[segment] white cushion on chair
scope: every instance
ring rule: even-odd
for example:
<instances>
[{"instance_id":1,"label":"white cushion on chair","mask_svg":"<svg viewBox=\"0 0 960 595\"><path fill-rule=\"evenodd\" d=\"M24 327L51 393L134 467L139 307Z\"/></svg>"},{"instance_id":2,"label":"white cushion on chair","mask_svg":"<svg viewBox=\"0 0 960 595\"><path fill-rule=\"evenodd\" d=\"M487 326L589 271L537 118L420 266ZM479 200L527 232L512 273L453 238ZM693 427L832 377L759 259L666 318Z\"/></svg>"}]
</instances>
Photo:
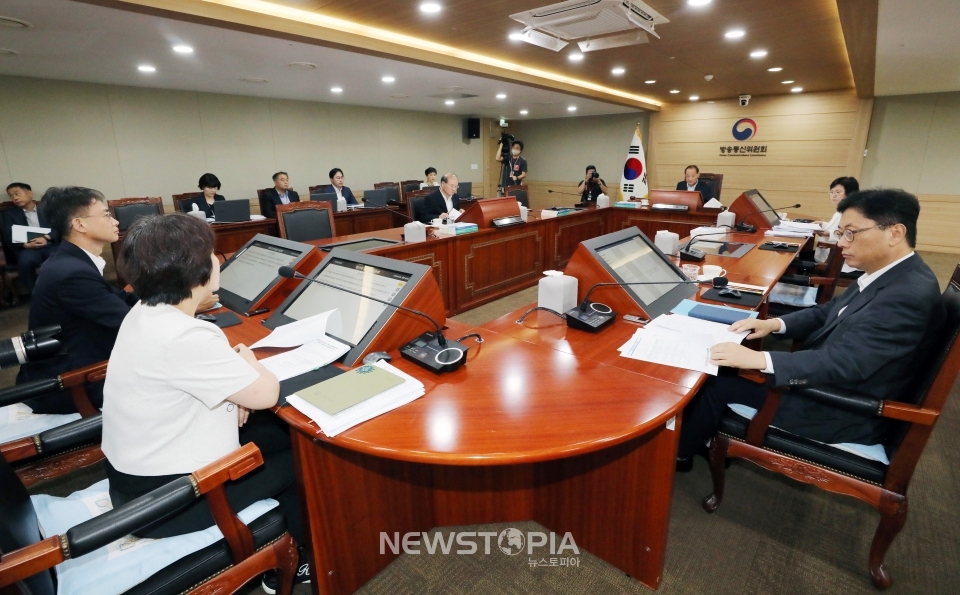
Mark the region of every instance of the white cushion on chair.
<instances>
[{"instance_id":1,"label":"white cushion on chair","mask_svg":"<svg viewBox=\"0 0 960 595\"><path fill-rule=\"evenodd\" d=\"M82 557L65 561L56 567L58 582L58 595L80 595L92 593L109 595L121 593L135 586L174 562L219 540L224 536L215 525L205 530L163 539L144 539L127 536ZM38 516L41 533L44 537L65 533L70 528L112 509L107 479L64 498L41 495L30 496ZM267 499L254 503L237 514L246 525L279 504L276 500Z\"/></svg>"},{"instance_id":2,"label":"white cushion on chair","mask_svg":"<svg viewBox=\"0 0 960 595\"><path fill-rule=\"evenodd\" d=\"M885 450L882 444L870 445L865 445L850 443L842 443L838 444L826 444L829 446L861 457L870 460L877 461L885 465L889 465L889 461ZM742 404L732 403L727 406L742 417L752 420L758 410Z\"/></svg>"},{"instance_id":3,"label":"white cushion on chair","mask_svg":"<svg viewBox=\"0 0 960 595\"><path fill-rule=\"evenodd\" d=\"M12 405L0 408L0 443L3 443L38 434L42 432L81 418L80 413L68 414L34 414L29 406L22 403Z\"/></svg>"}]
</instances>

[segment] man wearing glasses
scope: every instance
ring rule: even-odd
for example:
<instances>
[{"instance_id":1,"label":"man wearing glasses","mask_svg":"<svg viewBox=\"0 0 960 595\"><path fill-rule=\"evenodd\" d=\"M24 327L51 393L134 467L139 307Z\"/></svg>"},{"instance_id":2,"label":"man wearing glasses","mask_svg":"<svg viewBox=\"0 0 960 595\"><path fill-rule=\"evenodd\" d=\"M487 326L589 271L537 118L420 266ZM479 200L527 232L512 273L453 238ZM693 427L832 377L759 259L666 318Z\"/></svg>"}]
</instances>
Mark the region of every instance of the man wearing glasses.
<instances>
[{"instance_id":1,"label":"man wearing glasses","mask_svg":"<svg viewBox=\"0 0 960 595\"><path fill-rule=\"evenodd\" d=\"M459 186L457 176L453 173L448 173L441 177L441 183L439 189L427 196L421 218L422 223L430 223L437 218L445 220L450 218L452 213L454 218L464 211L460 208L460 200L456 193Z\"/></svg>"},{"instance_id":2,"label":"man wearing glasses","mask_svg":"<svg viewBox=\"0 0 960 595\"><path fill-rule=\"evenodd\" d=\"M711 362L720 366L763 372L768 384L760 385L736 376L721 375L708 379L686 410L682 428L677 466L678 471L690 470L693 456L716 431L725 408L732 403L760 409L771 386L783 388L829 386L859 391L879 399L898 399L913 378L917 363L929 356L929 350L945 314L936 277L915 251L917 222L920 206L916 197L900 190L868 190L845 197L836 208L842 214L837 232L838 244L848 264L865 272L851 287L830 302L769 320L746 319L732 324L730 331L751 331L746 339L758 339L773 333L788 339L805 339L804 348L795 352L758 352L736 343L721 343L711 349ZM886 428L882 418L841 410L800 397L785 390L771 426L826 444L854 443L868 446L882 443Z\"/></svg>"}]
</instances>

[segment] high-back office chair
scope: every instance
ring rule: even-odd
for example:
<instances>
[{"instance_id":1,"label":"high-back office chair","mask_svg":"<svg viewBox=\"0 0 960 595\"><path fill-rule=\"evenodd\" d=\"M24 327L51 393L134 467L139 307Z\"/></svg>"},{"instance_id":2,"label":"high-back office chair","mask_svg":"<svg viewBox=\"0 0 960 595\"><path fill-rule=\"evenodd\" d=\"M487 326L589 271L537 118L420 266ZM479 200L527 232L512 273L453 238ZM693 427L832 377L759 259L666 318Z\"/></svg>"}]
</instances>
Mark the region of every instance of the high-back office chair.
<instances>
[{"instance_id":1,"label":"high-back office chair","mask_svg":"<svg viewBox=\"0 0 960 595\"><path fill-rule=\"evenodd\" d=\"M303 242L311 240L327 239L336 235L334 213L331 203L324 201L307 201L277 206L277 215L280 237L294 241Z\"/></svg>"},{"instance_id":2,"label":"high-back office chair","mask_svg":"<svg viewBox=\"0 0 960 595\"><path fill-rule=\"evenodd\" d=\"M400 185L402 193L402 201L407 201L408 193L420 190L420 186L423 182L423 180L406 180L400 182Z\"/></svg>"},{"instance_id":3,"label":"high-back office chair","mask_svg":"<svg viewBox=\"0 0 960 595\"><path fill-rule=\"evenodd\" d=\"M890 426L884 444L889 466L769 426L779 405L781 389L771 390L763 406L750 421L728 409L712 442L709 461L715 491L702 502L707 512L715 512L723 499L725 460L729 457L743 458L768 470L831 492L851 496L874 506L880 512L880 522L874 536L869 555L869 570L874 586L882 589L892 585L892 579L884 564L884 557L893 540L905 524L908 509L907 488L935 424L960 371L960 264L941 298L947 312L936 347L928 360L920 363L914 380L898 400L882 401L855 391L831 387L791 389L795 394L836 408L889 419Z\"/></svg>"},{"instance_id":4,"label":"high-back office chair","mask_svg":"<svg viewBox=\"0 0 960 595\"><path fill-rule=\"evenodd\" d=\"M699 178L707 181L711 185L714 192L714 197L707 197L707 201L710 198L717 198L719 201L723 180L723 174L704 173L700 173Z\"/></svg>"},{"instance_id":5,"label":"high-back office chair","mask_svg":"<svg viewBox=\"0 0 960 595\"><path fill-rule=\"evenodd\" d=\"M525 207L529 208L528 189L528 185L517 185L515 186L508 186L504 188L504 196L513 196Z\"/></svg>"},{"instance_id":6,"label":"high-back office chair","mask_svg":"<svg viewBox=\"0 0 960 595\"><path fill-rule=\"evenodd\" d=\"M436 188L427 188L427 189L412 191L408 194L406 202L407 206L407 215L416 221L420 221L419 216L422 214L426 200L426 197L436 190Z\"/></svg>"},{"instance_id":7,"label":"high-back office chair","mask_svg":"<svg viewBox=\"0 0 960 595\"><path fill-rule=\"evenodd\" d=\"M186 193L172 195L173 204L175 208L176 212L189 212L191 209L190 204L193 200L193 199L202 194L202 192L190 192Z\"/></svg>"},{"instance_id":8,"label":"high-back office chair","mask_svg":"<svg viewBox=\"0 0 960 595\"><path fill-rule=\"evenodd\" d=\"M374 190L388 190L387 199L388 204L392 203L397 204L401 203L401 188L399 184L395 182L383 182L379 183L374 183Z\"/></svg>"},{"instance_id":9,"label":"high-back office chair","mask_svg":"<svg viewBox=\"0 0 960 595\"><path fill-rule=\"evenodd\" d=\"M325 184L324 184L309 186L308 189L309 194L316 194L320 192L321 188L326 187L331 185L327 183Z\"/></svg>"},{"instance_id":10,"label":"high-back office chair","mask_svg":"<svg viewBox=\"0 0 960 595\"><path fill-rule=\"evenodd\" d=\"M162 215L164 214L161 197L145 197L143 198L126 198L107 201L108 208L111 216L119 222L119 231L123 232L130 228L138 219L145 216Z\"/></svg>"},{"instance_id":11,"label":"high-back office chair","mask_svg":"<svg viewBox=\"0 0 960 595\"><path fill-rule=\"evenodd\" d=\"M174 562L143 580L124 594L172 595L181 593L204 594L233 592L240 586L271 569L278 570L278 593L289 595L298 562L297 544L287 531L283 515L274 507L246 526L231 508L224 491L226 481L239 479L263 464L262 454L252 442L185 477L175 480L135 500L74 526L61 535L41 536L37 513L26 489L5 459L0 461L0 539L0 591L23 592L39 595L55 595L57 588L54 565L89 554L117 540L185 508L205 495L216 523L224 538ZM121 561L111 555L106 562L107 570Z\"/></svg>"}]
</instances>

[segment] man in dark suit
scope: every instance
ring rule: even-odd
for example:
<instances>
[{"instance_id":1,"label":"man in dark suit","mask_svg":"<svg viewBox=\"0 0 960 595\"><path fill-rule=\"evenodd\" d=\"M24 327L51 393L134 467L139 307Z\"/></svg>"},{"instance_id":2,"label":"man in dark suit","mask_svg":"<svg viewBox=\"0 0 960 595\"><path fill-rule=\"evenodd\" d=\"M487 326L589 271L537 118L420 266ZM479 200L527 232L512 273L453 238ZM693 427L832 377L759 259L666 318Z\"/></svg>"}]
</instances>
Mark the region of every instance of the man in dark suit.
<instances>
[{"instance_id":1,"label":"man in dark suit","mask_svg":"<svg viewBox=\"0 0 960 595\"><path fill-rule=\"evenodd\" d=\"M936 276L914 251L919 204L917 197L899 190L872 190L851 194L837 205L841 215L838 244L846 260L865 273L846 292L826 304L813 307L777 319L740 321L731 326L732 331L750 330L749 340L777 333L788 339L806 339L802 350L794 352L757 352L735 343L718 344L711 350L711 362L719 366L760 371L767 375L769 385L785 388L831 386L859 391L881 399L897 399L912 380L917 364L927 357L945 314ZM784 391L772 425L798 435L829 444L842 443L881 444L886 430L883 418L848 412L817 403ZM686 410L680 441L678 470L687 470L697 449L714 434L726 405L739 402L759 410L770 387L723 373L705 383Z\"/></svg>"},{"instance_id":2,"label":"man in dark suit","mask_svg":"<svg viewBox=\"0 0 960 595\"><path fill-rule=\"evenodd\" d=\"M359 204L352 192L350 188L344 185L344 176L343 171L339 168L334 168L329 171L329 176L331 184L320 188L320 193L332 193L337 195L338 199L343 198L348 205L355 205Z\"/></svg>"},{"instance_id":3,"label":"man in dark suit","mask_svg":"<svg viewBox=\"0 0 960 595\"><path fill-rule=\"evenodd\" d=\"M273 175L274 187L263 191L262 200L262 206L264 210L261 214L269 218L276 218L276 206L283 204L288 204L292 202L300 202L298 193L290 189L289 178L287 172L278 172Z\"/></svg>"},{"instance_id":4,"label":"man in dark suit","mask_svg":"<svg viewBox=\"0 0 960 595\"><path fill-rule=\"evenodd\" d=\"M701 199L704 203L715 197L713 196L714 192L711 184L705 181L699 180L699 168L695 165L690 165L685 170L684 177L684 181L679 182L676 187L676 190L693 191L699 191L701 194Z\"/></svg>"},{"instance_id":5,"label":"man in dark suit","mask_svg":"<svg viewBox=\"0 0 960 595\"><path fill-rule=\"evenodd\" d=\"M427 195L420 219L422 223L430 223L436 218L447 219L451 211L464 212L460 208L460 200L456 193L457 189L459 185L457 176L451 172L442 176L440 187L432 193Z\"/></svg>"},{"instance_id":6,"label":"man in dark suit","mask_svg":"<svg viewBox=\"0 0 960 595\"><path fill-rule=\"evenodd\" d=\"M12 238L12 225L39 227L49 227L45 215L33 199L32 189L28 184L16 182L7 186L6 191L15 207L2 212L2 239L6 253L13 260L7 264L16 264L21 282L32 295L37 279L37 269L53 254L57 247L50 233L23 243L13 243Z\"/></svg>"}]
</instances>

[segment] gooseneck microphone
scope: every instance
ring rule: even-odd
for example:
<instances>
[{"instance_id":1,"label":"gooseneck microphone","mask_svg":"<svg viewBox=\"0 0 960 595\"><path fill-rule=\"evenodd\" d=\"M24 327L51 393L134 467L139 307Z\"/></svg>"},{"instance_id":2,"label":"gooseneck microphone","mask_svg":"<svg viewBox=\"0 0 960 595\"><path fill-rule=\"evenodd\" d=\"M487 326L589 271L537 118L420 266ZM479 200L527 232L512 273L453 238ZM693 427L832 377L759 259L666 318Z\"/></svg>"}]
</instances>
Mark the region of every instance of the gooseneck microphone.
<instances>
[{"instance_id":1,"label":"gooseneck microphone","mask_svg":"<svg viewBox=\"0 0 960 595\"><path fill-rule=\"evenodd\" d=\"M715 232L693 235L691 238L678 252L681 261L701 262L705 260L705 253L701 250L695 248L691 248L691 246L698 238L707 236L726 235L732 232L728 231L722 232Z\"/></svg>"},{"instance_id":2,"label":"gooseneck microphone","mask_svg":"<svg viewBox=\"0 0 960 595\"><path fill-rule=\"evenodd\" d=\"M611 282L594 284L588 291L580 304L565 313L565 318L569 327L590 332L597 332L610 324L615 320L617 313L605 304L598 302L590 302L589 297L596 288L607 286L655 285L664 284L699 284L699 281L687 280L673 280L669 281L633 282L621 283ZM724 277L714 277L712 281L714 288L725 288L728 284L728 279Z\"/></svg>"},{"instance_id":3,"label":"gooseneck microphone","mask_svg":"<svg viewBox=\"0 0 960 595\"><path fill-rule=\"evenodd\" d=\"M800 208L803 205L796 203L798 204L761 210L757 210L754 212L747 215L759 214L776 211L782 209ZM745 220L735 226L736 230L742 232L753 233L757 231L755 226L748 224Z\"/></svg>"},{"instance_id":4,"label":"gooseneck microphone","mask_svg":"<svg viewBox=\"0 0 960 595\"><path fill-rule=\"evenodd\" d=\"M435 330L435 336L427 332L400 348L401 354L422 366L436 373L453 370L462 365L468 348L454 341L448 342L444 336L441 327L434 318L423 312L376 298L304 275L296 271L291 266L283 266L278 269L279 276L289 279L300 279L328 287L380 303L385 305L423 317L431 322Z\"/></svg>"}]
</instances>

